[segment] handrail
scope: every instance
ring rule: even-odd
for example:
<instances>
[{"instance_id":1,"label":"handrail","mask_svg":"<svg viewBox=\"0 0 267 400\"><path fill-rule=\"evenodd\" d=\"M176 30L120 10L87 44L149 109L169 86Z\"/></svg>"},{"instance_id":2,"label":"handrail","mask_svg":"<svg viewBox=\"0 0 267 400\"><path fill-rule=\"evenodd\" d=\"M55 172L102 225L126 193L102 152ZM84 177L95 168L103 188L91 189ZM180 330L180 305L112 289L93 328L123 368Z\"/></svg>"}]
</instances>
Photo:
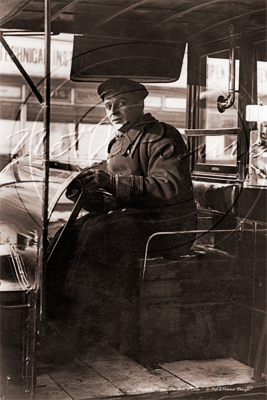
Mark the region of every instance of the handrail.
<instances>
[{"instance_id":1,"label":"handrail","mask_svg":"<svg viewBox=\"0 0 267 400\"><path fill-rule=\"evenodd\" d=\"M229 108L234 104L235 98L235 45L234 28L232 24L230 27L230 40L229 61L229 95L226 97L220 95L217 100L217 107L219 112L222 113L226 110L225 109Z\"/></svg>"},{"instance_id":2,"label":"handrail","mask_svg":"<svg viewBox=\"0 0 267 400\"><path fill-rule=\"evenodd\" d=\"M216 136L235 135L240 135L241 133L241 129L239 128L222 128L224 129L219 128L217 129L185 129L184 132L186 136Z\"/></svg>"},{"instance_id":3,"label":"handrail","mask_svg":"<svg viewBox=\"0 0 267 400\"><path fill-rule=\"evenodd\" d=\"M147 261L148 247L150 242L153 237L161 235L165 235L182 234L186 234L190 233L195 234L216 233L228 233L244 231L243 230L241 226L240 228L236 229L212 230L214 229L200 230L189 230L183 231L163 232L157 232L153 234L148 238L145 249L145 254L143 267L142 276L142 281L144 281L145 274Z\"/></svg>"}]
</instances>

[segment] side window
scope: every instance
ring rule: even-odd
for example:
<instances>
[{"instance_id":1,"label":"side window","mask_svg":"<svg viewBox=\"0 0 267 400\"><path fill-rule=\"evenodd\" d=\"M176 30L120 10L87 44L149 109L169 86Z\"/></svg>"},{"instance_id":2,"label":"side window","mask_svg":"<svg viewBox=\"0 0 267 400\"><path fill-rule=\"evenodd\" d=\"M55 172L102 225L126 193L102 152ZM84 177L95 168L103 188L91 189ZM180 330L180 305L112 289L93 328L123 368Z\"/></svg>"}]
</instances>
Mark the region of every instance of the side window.
<instances>
[{"instance_id":1,"label":"side window","mask_svg":"<svg viewBox=\"0 0 267 400\"><path fill-rule=\"evenodd\" d=\"M229 63L229 50L223 50L219 52L203 55L199 57L198 84L198 94L195 100L198 104L197 113L195 117L197 129L203 130L203 134L197 134L193 141L194 161L193 171L197 173L225 175L235 178L237 173L238 136L239 132L238 128L240 123L238 109L239 72L240 67L239 56L239 48L235 48L234 56ZM219 106L219 100L228 107L222 109ZM229 106L229 98L231 101L231 106ZM235 68L233 69L233 58Z\"/></svg>"},{"instance_id":2,"label":"side window","mask_svg":"<svg viewBox=\"0 0 267 400\"><path fill-rule=\"evenodd\" d=\"M255 48L254 50L256 63L255 64L255 70L253 88L256 89L254 93L254 105L252 102L247 108L247 119L250 123L250 140L249 163L249 169L248 180L250 185L267 186L267 60L266 41L262 41L255 44Z\"/></svg>"},{"instance_id":3,"label":"side window","mask_svg":"<svg viewBox=\"0 0 267 400\"><path fill-rule=\"evenodd\" d=\"M267 41L263 41L256 45L257 68L257 90L258 104L265 106L267 105Z\"/></svg>"},{"instance_id":4,"label":"side window","mask_svg":"<svg viewBox=\"0 0 267 400\"><path fill-rule=\"evenodd\" d=\"M233 105L222 113L217 110L217 100L219 96L228 97L229 65L228 52L210 56L205 56L206 70L206 87L201 87L200 98L200 128L207 129L215 129L236 128L238 125L238 93L235 93L235 100ZM207 136L200 140L200 144L205 145L205 150L198 159L198 163L211 164L216 164L236 166L237 162L237 153L236 148L237 144L235 135L227 135L223 136ZM235 90L238 91L239 60L235 61Z\"/></svg>"}]
</instances>

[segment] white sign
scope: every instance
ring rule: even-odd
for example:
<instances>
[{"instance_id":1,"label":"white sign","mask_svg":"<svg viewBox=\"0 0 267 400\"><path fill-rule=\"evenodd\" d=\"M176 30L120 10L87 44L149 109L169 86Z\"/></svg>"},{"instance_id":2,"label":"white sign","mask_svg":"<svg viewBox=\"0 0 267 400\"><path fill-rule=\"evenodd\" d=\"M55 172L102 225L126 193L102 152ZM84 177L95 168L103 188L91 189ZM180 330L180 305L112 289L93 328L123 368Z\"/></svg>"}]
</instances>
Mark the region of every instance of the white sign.
<instances>
[{"instance_id":1,"label":"white sign","mask_svg":"<svg viewBox=\"0 0 267 400\"><path fill-rule=\"evenodd\" d=\"M267 122L267 105L247 105L246 108L246 121L253 122Z\"/></svg>"},{"instance_id":2,"label":"white sign","mask_svg":"<svg viewBox=\"0 0 267 400\"><path fill-rule=\"evenodd\" d=\"M21 91L21 87L5 86L0 86L0 97L13 98L21 98L22 94Z\"/></svg>"},{"instance_id":3,"label":"white sign","mask_svg":"<svg viewBox=\"0 0 267 400\"><path fill-rule=\"evenodd\" d=\"M26 71L30 76L44 76L45 54L45 45L43 37L15 37L9 36L4 38ZM60 34L57 38L51 38L51 73L52 77L69 78L70 73L73 45L73 37L70 35L63 35L63 39ZM12 75L13 74L20 75L20 72L2 45L0 45L0 73Z\"/></svg>"}]
</instances>

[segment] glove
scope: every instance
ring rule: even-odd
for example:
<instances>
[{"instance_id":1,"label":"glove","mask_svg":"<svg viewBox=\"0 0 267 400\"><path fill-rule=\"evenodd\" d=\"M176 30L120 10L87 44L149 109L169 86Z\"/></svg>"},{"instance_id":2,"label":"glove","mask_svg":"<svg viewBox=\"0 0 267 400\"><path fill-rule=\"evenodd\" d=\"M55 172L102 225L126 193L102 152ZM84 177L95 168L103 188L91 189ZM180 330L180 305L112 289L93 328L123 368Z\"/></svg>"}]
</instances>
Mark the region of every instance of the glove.
<instances>
[{"instance_id":1,"label":"glove","mask_svg":"<svg viewBox=\"0 0 267 400\"><path fill-rule=\"evenodd\" d=\"M87 169L75 180L75 184L78 190L82 190L86 193L91 193L102 189L110 193L110 194L114 194L115 188L115 177L109 174L102 170L96 169Z\"/></svg>"},{"instance_id":2,"label":"glove","mask_svg":"<svg viewBox=\"0 0 267 400\"><path fill-rule=\"evenodd\" d=\"M87 193L90 197L93 193L106 191L110 193L110 194L114 194L115 190L115 177L101 170L85 169L70 185L67 190L66 197L72 201L76 201L81 190L83 190L85 197Z\"/></svg>"},{"instance_id":3,"label":"glove","mask_svg":"<svg viewBox=\"0 0 267 400\"><path fill-rule=\"evenodd\" d=\"M101 170L85 169L69 186L67 189L66 196L70 201L76 202L82 189L84 201L83 208L88 211L92 211L105 212L116 209L118 205L114 204L115 200L111 194L116 190L113 190L113 176Z\"/></svg>"},{"instance_id":4,"label":"glove","mask_svg":"<svg viewBox=\"0 0 267 400\"><path fill-rule=\"evenodd\" d=\"M85 198L87 197L92 199L92 195L103 194L103 190L109 193L117 199L127 203L131 201L135 197L139 197L143 192L143 187L144 185L142 176L136 176L132 175L128 176L112 175L102 170L96 169L85 169L72 183L68 188L66 195L68 199L75 201L80 191L83 190Z\"/></svg>"}]
</instances>

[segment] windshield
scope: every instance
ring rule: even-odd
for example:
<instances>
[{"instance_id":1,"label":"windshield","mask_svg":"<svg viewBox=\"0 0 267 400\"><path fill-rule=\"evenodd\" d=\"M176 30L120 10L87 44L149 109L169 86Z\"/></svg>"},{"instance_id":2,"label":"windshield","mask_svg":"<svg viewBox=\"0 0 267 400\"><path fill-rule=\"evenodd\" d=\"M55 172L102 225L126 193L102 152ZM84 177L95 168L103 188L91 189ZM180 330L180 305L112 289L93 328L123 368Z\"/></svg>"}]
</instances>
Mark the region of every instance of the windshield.
<instances>
[{"instance_id":1,"label":"windshield","mask_svg":"<svg viewBox=\"0 0 267 400\"><path fill-rule=\"evenodd\" d=\"M70 81L72 58L73 35L60 35L52 38L51 48L51 112L50 135L50 159L56 162L68 163L82 168L95 165L106 160L107 156L107 146L114 133L107 120L102 100L97 96L97 88L100 83L92 82L81 83ZM4 48L0 45L0 62L1 70L5 74L1 81L0 94L2 104L0 124L1 156L9 156L10 159L26 155L31 159L42 158L43 154L44 124L43 108L32 93ZM178 81L170 84L146 84L149 94L145 101L145 112L150 113L157 119L169 123L182 130L185 128L186 120L186 68L187 54L185 54L182 71ZM34 82L42 96L44 96L44 39L39 37L23 37L9 36L7 40L14 53Z\"/></svg>"}]
</instances>

